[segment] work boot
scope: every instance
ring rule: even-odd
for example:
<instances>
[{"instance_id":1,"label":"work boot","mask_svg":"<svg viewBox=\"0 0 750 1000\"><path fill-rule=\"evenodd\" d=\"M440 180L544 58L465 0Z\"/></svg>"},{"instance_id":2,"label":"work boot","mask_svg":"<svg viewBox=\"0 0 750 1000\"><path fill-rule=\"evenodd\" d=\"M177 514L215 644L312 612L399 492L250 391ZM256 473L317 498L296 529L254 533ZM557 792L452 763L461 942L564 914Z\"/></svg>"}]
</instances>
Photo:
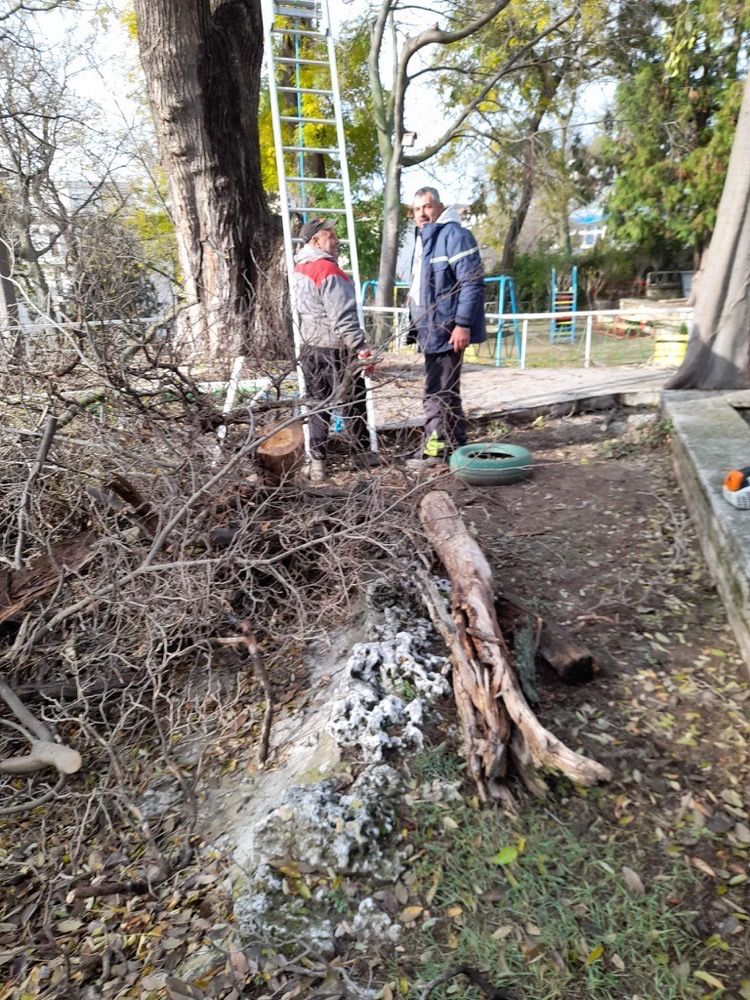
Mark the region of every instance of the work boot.
<instances>
[{"instance_id":1,"label":"work boot","mask_svg":"<svg viewBox=\"0 0 750 1000\"><path fill-rule=\"evenodd\" d=\"M302 476L312 484L319 484L325 482L327 478L326 465L324 460L312 458L304 466L302 472Z\"/></svg>"},{"instance_id":2,"label":"work boot","mask_svg":"<svg viewBox=\"0 0 750 1000\"><path fill-rule=\"evenodd\" d=\"M446 460L442 457L430 456L423 454L406 460L406 468L412 471L420 472L428 469L446 465Z\"/></svg>"},{"instance_id":3,"label":"work boot","mask_svg":"<svg viewBox=\"0 0 750 1000\"><path fill-rule=\"evenodd\" d=\"M416 471L432 468L445 464L448 458L446 445L434 430L422 448L418 451L415 456L406 461L407 468Z\"/></svg>"}]
</instances>

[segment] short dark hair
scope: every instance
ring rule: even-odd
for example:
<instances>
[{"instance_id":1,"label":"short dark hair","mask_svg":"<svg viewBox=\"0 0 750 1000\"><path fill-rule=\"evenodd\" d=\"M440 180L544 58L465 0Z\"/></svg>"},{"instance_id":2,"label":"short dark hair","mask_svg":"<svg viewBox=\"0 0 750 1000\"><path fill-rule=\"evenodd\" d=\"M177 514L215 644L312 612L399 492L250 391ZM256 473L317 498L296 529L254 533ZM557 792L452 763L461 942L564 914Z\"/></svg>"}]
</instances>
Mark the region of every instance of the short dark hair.
<instances>
[{"instance_id":1,"label":"short dark hair","mask_svg":"<svg viewBox=\"0 0 750 1000\"><path fill-rule=\"evenodd\" d=\"M426 186L417 190L414 195L414 199L428 195L430 195L436 203L441 204L441 201L439 193L435 187Z\"/></svg>"},{"instance_id":2,"label":"short dark hair","mask_svg":"<svg viewBox=\"0 0 750 1000\"><path fill-rule=\"evenodd\" d=\"M309 221L300 228L299 235L304 244L308 242L323 229L335 230L335 222L329 219L318 218Z\"/></svg>"}]
</instances>

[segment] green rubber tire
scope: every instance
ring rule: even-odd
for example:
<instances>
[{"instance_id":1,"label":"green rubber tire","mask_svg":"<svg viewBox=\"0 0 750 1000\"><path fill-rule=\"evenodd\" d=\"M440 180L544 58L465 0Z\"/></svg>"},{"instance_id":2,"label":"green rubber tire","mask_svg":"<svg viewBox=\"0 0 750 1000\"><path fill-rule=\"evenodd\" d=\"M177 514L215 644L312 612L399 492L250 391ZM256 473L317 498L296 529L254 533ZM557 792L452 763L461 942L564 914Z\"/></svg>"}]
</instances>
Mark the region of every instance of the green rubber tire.
<instances>
[{"instance_id":1,"label":"green rubber tire","mask_svg":"<svg viewBox=\"0 0 750 1000\"><path fill-rule=\"evenodd\" d=\"M523 447L500 443L479 443L458 448L450 457L450 470L457 478L470 485L502 485L522 480L530 476L532 469L532 457L530 452Z\"/></svg>"}]
</instances>

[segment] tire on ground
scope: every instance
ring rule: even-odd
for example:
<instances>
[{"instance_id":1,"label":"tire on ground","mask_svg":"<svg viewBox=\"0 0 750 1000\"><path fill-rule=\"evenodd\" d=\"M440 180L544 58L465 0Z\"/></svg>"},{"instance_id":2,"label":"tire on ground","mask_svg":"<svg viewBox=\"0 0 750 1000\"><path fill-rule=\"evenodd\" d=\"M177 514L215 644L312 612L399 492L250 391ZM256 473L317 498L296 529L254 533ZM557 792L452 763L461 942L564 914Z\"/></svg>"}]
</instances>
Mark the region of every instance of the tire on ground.
<instances>
[{"instance_id":1,"label":"tire on ground","mask_svg":"<svg viewBox=\"0 0 750 1000\"><path fill-rule=\"evenodd\" d=\"M459 479L468 484L489 486L511 483L527 478L532 473L532 457L530 452L523 447L501 443L478 443L459 448L452 455L450 461L451 472Z\"/></svg>"}]
</instances>

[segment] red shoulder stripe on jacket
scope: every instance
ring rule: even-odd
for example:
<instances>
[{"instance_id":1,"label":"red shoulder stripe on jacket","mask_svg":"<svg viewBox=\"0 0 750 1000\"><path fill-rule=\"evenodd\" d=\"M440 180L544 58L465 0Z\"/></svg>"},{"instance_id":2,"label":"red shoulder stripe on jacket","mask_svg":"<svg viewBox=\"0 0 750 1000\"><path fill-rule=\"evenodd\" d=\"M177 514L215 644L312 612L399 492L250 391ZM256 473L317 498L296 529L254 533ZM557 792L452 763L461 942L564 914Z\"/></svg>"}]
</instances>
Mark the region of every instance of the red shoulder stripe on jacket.
<instances>
[{"instance_id":1,"label":"red shoulder stripe on jacket","mask_svg":"<svg viewBox=\"0 0 750 1000\"><path fill-rule=\"evenodd\" d=\"M323 258L314 261L302 263L295 266L295 272L299 273L312 280L318 288L329 277L334 276L349 281L350 279L339 267L334 261Z\"/></svg>"}]
</instances>

